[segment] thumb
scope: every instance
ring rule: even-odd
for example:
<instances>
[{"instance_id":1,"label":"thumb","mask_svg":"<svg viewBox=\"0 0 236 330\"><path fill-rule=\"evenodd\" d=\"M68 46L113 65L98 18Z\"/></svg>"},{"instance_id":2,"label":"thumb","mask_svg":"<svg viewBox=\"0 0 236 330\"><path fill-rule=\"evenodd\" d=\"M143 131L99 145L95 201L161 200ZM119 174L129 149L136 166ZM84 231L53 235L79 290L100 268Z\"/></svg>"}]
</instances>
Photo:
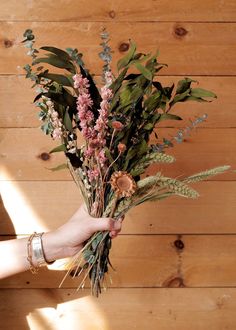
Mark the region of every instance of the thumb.
<instances>
[{"instance_id":1,"label":"thumb","mask_svg":"<svg viewBox=\"0 0 236 330\"><path fill-rule=\"evenodd\" d=\"M115 220L111 218L99 218L94 221L93 226L94 231L103 231L120 230L121 228L121 221L119 220Z\"/></svg>"}]
</instances>

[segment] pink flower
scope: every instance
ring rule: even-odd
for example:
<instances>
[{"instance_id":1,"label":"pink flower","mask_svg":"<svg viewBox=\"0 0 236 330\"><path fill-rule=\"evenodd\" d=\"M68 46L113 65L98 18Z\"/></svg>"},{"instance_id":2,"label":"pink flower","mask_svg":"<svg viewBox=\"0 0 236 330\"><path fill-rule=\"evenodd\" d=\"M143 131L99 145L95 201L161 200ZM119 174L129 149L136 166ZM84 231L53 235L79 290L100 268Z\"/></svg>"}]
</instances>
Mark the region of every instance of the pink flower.
<instances>
[{"instance_id":1,"label":"pink flower","mask_svg":"<svg viewBox=\"0 0 236 330\"><path fill-rule=\"evenodd\" d=\"M95 179L99 176L99 172L98 169L93 169L95 170L88 170L87 172L90 183L91 182L95 180L97 180Z\"/></svg>"},{"instance_id":2,"label":"pink flower","mask_svg":"<svg viewBox=\"0 0 236 330\"><path fill-rule=\"evenodd\" d=\"M80 95L79 95L77 99L77 103L81 108L84 107L91 107L93 103L89 94L84 93Z\"/></svg>"},{"instance_id":3,"label":"pink flower","mask_svg":"<svg viewBox=\"0 0 236 330\"><path fill-rule=\"evenodd\" d=\"M113 95L112 90L105 86L101 88L101 96L103 100L109 100L111 99Z\"/></svg>"},{"instance_id":4,"label":"pink flower","mask_svg":"<svg viewBox=\"0 0 236 330\"><path fill-rule=\"evenodd\" d=\"M98 156L98 160L102 168L104 166L107 159L105 155L105 151L103 149L99 152Z\"/></svg>"},{"instance_id":5,"label":"pink flower","mask_svg":"<svg viewBox=\"0 0 236 330\"><path fill-rule=\"evenodd\" d=\"M89 84L89 80L87 78L83 78L81 74L76 74L73 76L74 84L74 88L76 88L80 90L81 93L84 89L88 89L90 85Z\"/></svg>"}]
</instances>

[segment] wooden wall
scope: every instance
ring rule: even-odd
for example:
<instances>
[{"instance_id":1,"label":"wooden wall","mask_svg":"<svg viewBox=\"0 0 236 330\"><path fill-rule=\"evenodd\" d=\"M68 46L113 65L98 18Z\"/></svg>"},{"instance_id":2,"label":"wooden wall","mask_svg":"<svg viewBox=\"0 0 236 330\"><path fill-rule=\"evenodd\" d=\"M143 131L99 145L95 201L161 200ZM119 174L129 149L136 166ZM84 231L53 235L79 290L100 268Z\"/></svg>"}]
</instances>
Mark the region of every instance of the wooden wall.
<instances>
[{"instance_id":1,"label":"wooden wall","mask_svg":"<svg viewBox=\"0 0 236 330\"><path fill-rule=\"evenodd\" d=\"M164 173L174 176L191 173L222 164L230 164L235 170L236 150L236 113L235 109L236 57L236 1L206 0L178 0L174 1L154 0L118 0L114 1L78 0L26 1L9 0L0 2L0 132L1 192L2 196L0 230L1 240L38 231L53 229L65 222L81 202L75 186L66 170L52 174L47 168L62 162L62 155L47 155L53 143L40 132L35 109L31 102L34 94L24 77L22 67L28 60L20 43L25 28L32 28L37 36L38 45L52 45L60 47L76 47L84 53L84 60L93 73L100 75L102 63L98 59L100 27L106 26L111 35L111 44L114 51L114 61L126 52L128 39L132 38L136 41L140 50L146 52L160 49L160 60L170 66L162 71L160 80L169 83L177 81L181 76L190 76L199 81L202 87L212 89L219 97L211 104L190 104L176 107L176 112L190 118L207 112L210 118L181 145L175 147L173 153L177 158L177 164L162 168ZM127 215L121 235L113 242L112 261L117 271L112 274L113 284L98 300L90 297L88 289L75 293L77 283L69 278L62 289L57 289L64 272L43 269L37 277L28 272L0 281L0 329L8 330L43 329L93 329L112 330L129 329L188 330L209 329L219 330L236 328L235 310L236 306L236 190L235 173L231 172L195 186L202 196L196 200L174 198L155 204L146 204L135 209ZM171 135L177 129L173 126L169 130ZM163 124L160 133L166 129Z\"/></svg>"}]
</instances>

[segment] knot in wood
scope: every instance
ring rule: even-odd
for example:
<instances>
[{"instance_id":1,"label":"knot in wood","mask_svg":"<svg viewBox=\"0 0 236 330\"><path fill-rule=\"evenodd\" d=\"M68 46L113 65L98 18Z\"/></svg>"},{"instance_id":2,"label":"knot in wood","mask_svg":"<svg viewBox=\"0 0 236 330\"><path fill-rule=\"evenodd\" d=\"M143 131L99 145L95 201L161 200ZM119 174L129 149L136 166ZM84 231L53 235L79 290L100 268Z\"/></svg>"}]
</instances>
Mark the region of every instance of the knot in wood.
<instances>
[{"instance_id":1,"label":"knot in wood","mask_svg":"<svg viewBox=\"0 0 236 330\"><path fill-rule=\"evenodd\" d=\"M110 10L112 11L109 11L109 17L113 19L116 17L116 14L114 10Z\"/></svg>"},{"instance_id":2,"label":"knot in wood","mask_svg":"<svg viewBox=\"0 0 236 330\"><path fill-rule=\"evenodd\" d=\"M184 244L182 240L178 239L174 241L174 244L177 249L180 250L184 249Z\"/></svg>"},{"instance_id":3,"label":"knot in wood","mask_svg":"<svg viewBox=\"0 0 236 330\"><path fill-rule=\"evenodd\" d=\"M46 161L50 159L50 157L49 153L44 152L40 154L40 158L44 161Z\"/></svg>"},{"instance_id":4,"label":"knot in wood","mask_svg":"<svg viewBox=\"0 0 236 330\"><path fill-rule=\"evenodd\" d=\"M9 48L12 47L14 42L13 41L8 39L4 39L3 42L5 48Z\"/></svg>"},{"instance_id":5,"label":"knot in wood","mask_svg":"<svg viewBox=\"0 0 236 330\"><path fill-rule=\"evenodd\" d=\"M175 288L185 287L183 280L181 277L176 277L172 278L167 281L166 282L164 285L164 287Z\"/></svg>"},{"instance_id":6,"label":"knot in wood","mask_svg":"<svg viewBox=\"0 0 236 330\"><path fill-rule=\"evenodd\" d=\"M176 26L174 29L174 33L176 37L181 38L185 36L185 34L186 36L188 32L184 27L180 26Z\"/></svg>"},{"instance_id":7,"label":"knot in wood","mask_svg":"<svg viewBox=\"0 0 236 330\"><path fill-rule=\"evenodd\" d=\"M128 50L129 48L129 44L127 43L121 43L119 47L119 51L122 52L124 52Z\"/></svg>"}]
</instances>

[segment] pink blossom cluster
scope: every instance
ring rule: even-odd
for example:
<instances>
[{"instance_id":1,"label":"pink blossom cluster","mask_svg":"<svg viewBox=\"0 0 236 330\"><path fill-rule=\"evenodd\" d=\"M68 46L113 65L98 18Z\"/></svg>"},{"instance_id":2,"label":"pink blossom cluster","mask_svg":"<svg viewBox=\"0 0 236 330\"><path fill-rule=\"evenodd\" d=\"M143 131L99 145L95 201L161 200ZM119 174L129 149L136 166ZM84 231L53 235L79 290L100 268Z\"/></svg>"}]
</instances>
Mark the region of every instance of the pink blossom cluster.
<instances>
[{"instance_id":1,"label":"pink blossom cluster","mask_svg":"<svg viewBox=\"0 0 236 330\"><path fill-rule=\"evenodd\" d=\"M97 140L99 141L100 147L100 151L97 156L100 163L102 167L105 165L106 159L104 148L106 144L106 140L105 137L108 126L107 127L110 102L112 98L113 95L112 90L105 86L101 88L101 94L102 100L100 104L100 109L98 110L99 114L99 116L96 121L96 123L94 129L96 130L97 134Z\"/></svg>"},{"instance_id":2,"label":"pink blossom cluster","mask_svg":"<svg viewBox=\"0 0 236 330\"><path fill-rule=\"evenodd\" d=\"M90 182L92 182L98 178L99 176L99 170L97 169L91 169L87 171L88 177Z\"/></svg>"},{"instance_id":3,"label":"pink blossom cluster","mask_svg":"<svg viewBox=\"0 0 236 330\"><path fill-rule=\"evenodd\" d=\"M78 88L79 94L77 101L77 108L83 135L87 141L87 148L84 152L85 158L90 158L94 156L101 167L104 167L107 160L105 153L105 149L106 141L105 137L107 128L109 110L110 102L113 96L112 90L105 86L101 88L101 96L102 100L100 104L99 115L93 128L92 124L94 120L94 116L91 110L89 110L93 104L89 92L89 82L87 78L84 78L80 75L76 75L73 77L74 81L74 87ZM99 175L98 169L90 169L88 172L89 181L91 182L96 179Z\"/></svg>"},{"instance_id":4,"label":"pink blossom cluster","mask_svg":"<svg viewBox=\"0 0 236 330\"><path fill-rule=\"evenodd\" d=\"M90 96L89 91L89 82L87 78L83 78L81 74L77 74L73 76L74 83L74 87L78 89L79 93L79 95L77 99L77 106L78 114L80 121L80 126L82 130L82 133L85 139L89 139L94 138L94 131L91 126L92 121L94 120L94 116L91 110L89 110L93 104L93 102Z\"/></svg>"}]
</instances>

